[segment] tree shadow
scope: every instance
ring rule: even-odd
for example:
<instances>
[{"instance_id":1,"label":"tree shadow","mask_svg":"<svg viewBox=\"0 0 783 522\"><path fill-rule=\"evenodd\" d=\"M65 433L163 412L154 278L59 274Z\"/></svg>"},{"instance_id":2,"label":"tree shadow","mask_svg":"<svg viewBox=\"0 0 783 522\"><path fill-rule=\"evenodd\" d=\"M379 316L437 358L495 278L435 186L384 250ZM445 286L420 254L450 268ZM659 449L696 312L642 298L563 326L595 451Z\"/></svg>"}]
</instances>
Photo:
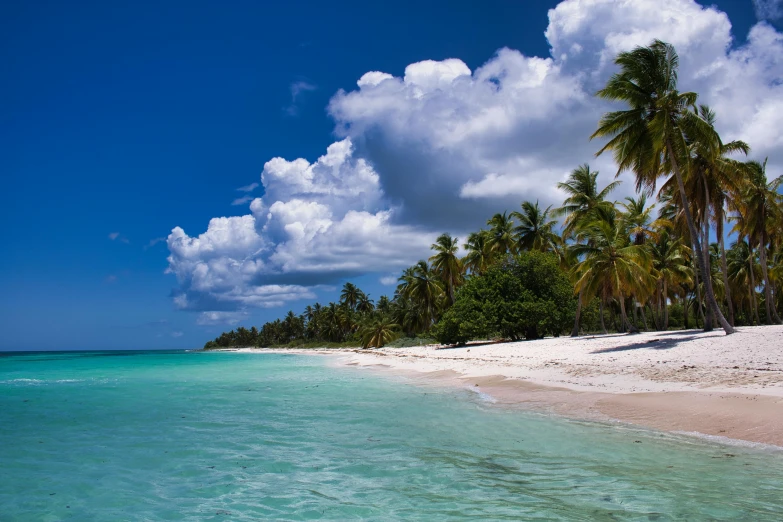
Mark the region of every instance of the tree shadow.
<instances>
[{"instance_id":1,"label":"tree shadow","mask_svg":"<svg viewBox=\"0 0 783 522\"><path fill-rule=\"evenodd\" d=\"M640 349L667 350L675 347L681 343L689 341L702 332L701 330L690 330L686 331L666 332L660 332L658 337L621 346L614 347L596 350L591 352L593 354L601 354L635 350ZM676 335L678 337L671 338Z\"/></svg>"}]
</instances>

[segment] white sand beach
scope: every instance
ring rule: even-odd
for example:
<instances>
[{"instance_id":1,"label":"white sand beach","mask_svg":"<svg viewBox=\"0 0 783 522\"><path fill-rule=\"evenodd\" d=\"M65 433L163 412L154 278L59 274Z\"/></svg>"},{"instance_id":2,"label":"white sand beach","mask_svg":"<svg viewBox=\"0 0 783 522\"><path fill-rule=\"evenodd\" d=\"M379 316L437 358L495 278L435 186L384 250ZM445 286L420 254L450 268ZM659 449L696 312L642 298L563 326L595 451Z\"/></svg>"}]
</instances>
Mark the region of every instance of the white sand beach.
<instances>
[{"instance_id":1,"label":"white sand beach","mask_svg":"<svg viewBox=\"0 0 783 522\"><path fill-rule=\"evenodd\" d=\"M635 335L618 335L548 338L542 340L494 344L475 343L460 347L425 346L409 348L385 348L374 350L304 350L300 352L339 355L339 364L408 372L445 383L473 387L493 397L499 404L521 406L581 418L621 421L662 430L687 432L783 446L783 326L741 327L734 335L726 336L721 329L707 333L700 331L647 332ZM240 351L269 351L261 349L243 349Z\"/></svg>"}]
</instances>

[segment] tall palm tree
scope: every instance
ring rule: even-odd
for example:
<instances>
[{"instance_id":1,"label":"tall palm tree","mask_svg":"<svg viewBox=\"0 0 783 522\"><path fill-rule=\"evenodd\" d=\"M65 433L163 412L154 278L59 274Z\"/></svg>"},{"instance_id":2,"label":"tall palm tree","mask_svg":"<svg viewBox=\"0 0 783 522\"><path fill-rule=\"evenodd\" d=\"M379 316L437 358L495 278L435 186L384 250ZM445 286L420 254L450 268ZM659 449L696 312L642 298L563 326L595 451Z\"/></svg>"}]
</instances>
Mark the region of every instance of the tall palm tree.
<instances>
[{"instance_id":1,"label":"tall palm tree","mask_svg":"<svg viewBox=\"0 0 783 522\"><path fill-rule=\"evenodd\" d=\"M637 189L652 192L659 177L673 172L678 187L683 209L690 233L698 268L705 288L708 305L727 335L735 331L719 309L709 277L706 271L704 253L690 208L683 181L690 171L690 143L696 141L718 144L719 138L713 127L696 112L691 110L696 104L698 94L691 92L680 93L677 89L677 75L679 60L674 47L656 39L650 46L636 48L629 52L621 52L614 61L621 68L596 95L604 99L625 102L630 109L606 113L601 119L598 128L590 138L609 137L609 141L598 151L598 155L610 149L618 166L618 174L626 170L632 170L636 176ZM713 326L705 322L705 331Z\"/></svg>"},{"instance_id":2,"label":"tall palm tree","mask_svg":"<svg viewBox=\"0 0 783 522\"><path fill-rule=\"evenodd\" d=\"M625 296L635 292L646 292L656 283L651 273L651 258L648 250L643 246L633 244L618 225L612 212L604 215L593 220L582 228L584 234L589 239L587 243L571 246L575 254L583 259L574 269L578 278L576 284L577 290L584 290L584 296L588 298L600 293L607 293L616 298L620 306L622 327L626 331L639 331L629 322L625 308Z\"/></svg>"},{"instance_id":3,"label":"tall palm tree","mask_svg":"<svg viewBox=\"0 0 783 522\"><path fill-rule=\"evenodd\" d=\"M433 270L440 278L446 289L449 304L453 304L455 299L455 290L462 283L463 277L463 269L461 260L457 257L458 243L458 238L450 236L447 232L439 236L436 241L431 247L436 253L429 258Z\"/></svg>"},{"instance_id":4,"label":"tall palm tree","mask_svg":"<svg viewBox=\"0 0 783 522\"><path fill-rule=\"evenodd\" d=\"M764 285L765 304L768 322L781 323L774 302L771 282L769 276L767 253L767 248L773 233L780 233L780 229L775 230L783 220L783 196L778 191L783 183L783 175L767 182L765 160L763 164L753 161L748 162L748 175L742 190L739 204L743 210L742 214L745 219L746 232L749 238L753 238L758 248L759 258Z\"/></svg>"},{"instance_id":5,"label":"tall palm tree","mask_svg":"<svg viewBox=\"0 0 783 522\"><path fill-rule=\"evenodd\" d=\"M588 164L583 164L572 171L566 181L557 183L557 187L568 195L561 206L553 211L553 216L565 216L563 234L563 238L575 236L578 243L579 239L577 232L578 228L595 218L595 212L602 210L607 211L613 211L613 203L606 201L607 196L622 182L615 181L598 191L597 178L599 171L591 171ZM574 326L571 333L571 337L578 336L584 293L580 291L578 297ZM570 256L564 256L560 259L564 259Z\"/></svg>"},{"instance_id":6,"label":"tall palm tree","mask_svg":"<svg viewBox=\"0 0 783 522\"><path fill-rule=\"evenodd\" d=\"M537 200L534 204L525 200L521 205L522 212L515 211L511 213L511 217L517 220L520 224L514 228L517 244L517 250L537 250L543 252L555 251L558 239L553 230L557 222L551 219L551 205L542 211Z\"/></svg>"},{"instance_id":7,"label":"tall palm tree","mask_svg":"<svg viewBox=\"0 0 783 522\"><path fill-rule=\"evenodd\" d=\"M486 224L490 226L489 233L489 243L491 251L496 255L502 258L510 254L516 253L516 243L514 239L514 222L509 215L505 212L495 214Z\"/></svg>"},{"instance_id":8,"label":"tall palm tree","mask_svg":"<svg viewBox=\"0 0 783 522\"><path fill-rule=\"evenodd\" d=\"M697 141L691 145L693 153L692 162L697 180L701 183L704 193L705 234L703 241L709 242L709 211L711 207L720 254L719 258L727 306L729 323L734 327L734 313L729 282L724 235L725 211L729 194L736 195L741 187L746 169L745 164L727 157L732 154L739 153L747 155L751 149L746 142L736 140L725 144L718 140L717 144L709 142ZM716 115L707 105L701 105L698 110L702 118L711 125L715 125Z\"/></svg>"},{"instance_id":9,"label":"tall palm tree","mask_svg":"<svg viewBox=\"0 0 783 522\"><path fill-rule=\"evenodd\" d=\"M466 242L463 246L467 252L462 261L464 268L474 274L479 275L483 274L492 263L493 259L492 246L489 232L485 230L478 231L469 234Z\"/></svg>"},{"instance_id":10,"label":"tall palm tree","mask_svg":"<svg viewBox=\"0 0 783 522\"><path fill-rule=\"evenodd\" d=\"M355 310L358 303L361 294L361 290L352 283L346 282L341 292L340 298L340 302L345 305L352 310Z\"/></svg>"}]
</instances>

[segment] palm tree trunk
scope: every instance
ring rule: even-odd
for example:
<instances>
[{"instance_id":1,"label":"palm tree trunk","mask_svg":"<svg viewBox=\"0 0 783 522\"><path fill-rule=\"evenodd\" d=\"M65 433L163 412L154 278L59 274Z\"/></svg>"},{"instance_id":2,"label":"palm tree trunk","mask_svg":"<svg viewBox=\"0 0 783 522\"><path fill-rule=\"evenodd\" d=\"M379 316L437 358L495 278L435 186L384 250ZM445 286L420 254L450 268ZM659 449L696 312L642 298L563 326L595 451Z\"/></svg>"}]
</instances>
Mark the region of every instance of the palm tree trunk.
<instances>
[{"instance_id":1,"label":"palm tree trunk","mask_svg":"<svg viewBox=\"0 0 783 522\"><path fill-rule=\"evenodd\" d=\"M668 293L667 282L664 277L663 284L663 300L664 312L663 329L668 331Z\"/></svg>"},{"instance_id":2,"label":"palm tree trunk","mask_svg":"<svg viewBox=\"0 0 783 522\"><path fill-rule=\"evenodd\" d=\"M578 337L579 333L580 319L581 314L582 302L584 291L582 287L579 292L576 311L575 322L571 333L571 337Z\"/></svg>"},{"instance_id":3,"label":"palm tree trunk","mask_svg":"<svg viewBox=\"0 0 783 522\"><path fill-rule=\"evenodd\" d=\"M646 317L644 310L644 304L642 304L639 308L639 309L641 316L644 330L647 331L648 327Z\"/></svg>"},{"instance_id":4,"label":"palm tree trunk","mask_svg":"<svg viewBox=\"0 0 783 522\"><path fill-rule=\"evenodd\" d=\"M684 327L686 330L689 329L689 322L688 299L688 293L687 288L683 294L683 301L684 323Z\"/></svg>"},{"instance_id":5,"label":"palm tree trunk","mask_svg":"<svg viewBox=\"0 0 783 522\"><path fill-rule=\"evenodd\" d=\"M750 238L748 238L749 254L749 261L748 259L749 267L750 284L751 302L751 308L754 314L756 325L760 325L760 318L758 312L758 303L756 298L756 294L755 287L756 289L755 277L753 267L753 260L752 247L750 242Z\"/></svg>"},{"instance_id":6,"label":"palm tree trunk","mask_svg":"<svg viewBox=\"0 0 783 522\"><path fill-rule=\"evenodd\" d=\"M727 261L725 249L725 243L723 229L723 208L720 212L716 212L716 235L717 233L721 257L721 270L722 272L728 311L728 321L733 327L735 324L734 309L731 294L728 277Z\"/></svg>"},{"instance_id":7,"label":"palm tree trunk","mask_svg":"<svg viewBox=\"0 0 783 522\"><path fill-rule=\"evenodd\" d=\"M762 236L760 241L760 245L759 249L762 274L764 280L765 302L767 317L767 324L780 324L781 320L778 316L773 300L768 271L766 251L766 242Z\"/></svg>"},{"instance_id":8,"label":"palm tree trunk","mask_svg":"<svg viewBox=\"0 0 783 522\"><path fill-rule=\"evenodd\" d=\"M696 299L696 303L698 310L698 314L696 318L697 326L698 328L698 320L700 317L702 324L706 324L705 319L704 312L702 304L702 299L700 281L699 274L698 270L694 273L695 289Z\"/></svg>"},{"instance_id":9,"label":"palm tree trunk","mask_svg":"<svg viewBox=\"0 0 783 522\"><path fill-rule=\"evenodd\" d=\"M709 276L705 269L702 256L703 252L700 244L698 231L695 226L690 210L682 176L670 139L667 139L666 145L671 164L675 175L681 197L681 201L691 236L696 248L695 255L700 273L704 282L707 300L707 304L727 335L734 333L734 329L727 321L718 307L717 303ZM705 330L709 330L706 323L705 324Z\"/></svg>"},{"instance_id":10,"label":"palm tree trunk","mask_svg":"<svg viewBox=\"0 0 783 522\"><path fill-rule=\"evenodd\" d=\"M625 298L620 293L619 297L619 301L621 314L621 322L623 330L629 333L639 333L637 328L630 322L626 313L625 302Z\"/></svg>"},{"instance_id":11,"label":"palm tree trunk","mask_svg":"<svg viewBox=\"0 0 783 522\"><path fill-rule=\"evenodd\" d=\"M710 258L709 253L709 203L708 202L704 213L703 234L702 246L703 248L705 271L710 281L710 285L712 285L712 275ZM715 327L716 323L713 311L708 305L706 308L706 320L710 330L711 330ZM707 202L709 201L708 194L705 194L705 198Z\"/></svg>"},{"instance_id":12,"label":"palm tree trunk","mask_svg":"<svg viewBox=\"0 0 783 522\"><path fill-rule=\"evenodd\" d=\"M603 296L602 296L599 301L600 301L599 312L601 328L604 335L608 334L607 330L606 329L604 318L604 301Z\"/></svg>"}]
</instances>

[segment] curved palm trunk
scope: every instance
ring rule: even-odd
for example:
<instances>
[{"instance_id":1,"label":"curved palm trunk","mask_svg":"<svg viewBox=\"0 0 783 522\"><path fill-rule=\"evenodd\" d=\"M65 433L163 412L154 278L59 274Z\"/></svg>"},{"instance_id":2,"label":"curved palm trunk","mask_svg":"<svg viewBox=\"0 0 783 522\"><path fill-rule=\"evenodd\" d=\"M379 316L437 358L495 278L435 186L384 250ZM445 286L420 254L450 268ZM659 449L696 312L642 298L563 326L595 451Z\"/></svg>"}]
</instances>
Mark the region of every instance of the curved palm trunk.
<instances>
[{"instance_id":1,"label":"curved palm trunk","mask_svg":"<svg viewBox=\"0 0 783 522\"><path fill-rule=\"evenodd\" d=\"M760 243L759 251L762 276L764 280L765 302L767 317L767 324L780 324L781 321L777 313L773 299L770 280L769 279L766 251L766 243L762 236Z\"/></svg>"},{"instance_id":2,"label":"curved palm trunk","mask_svg":"<svg viewBox=\"0 0 783 522\"><path fill-rule=\"evenodd\" d=\"M727 321L719 309L708 273L705 270L705 266L703 260L703 253L699 239L699 234L690 211L682 177L670 140L666 143L668 153L677 182L686 219L696 250L695 255L700 273L704 283L708 307L712 310L713 316L716 318L727 335L734 333L734 329ZM709 329L707 323L705 323L705 330Z\"/></svg>"}]
</instances>

